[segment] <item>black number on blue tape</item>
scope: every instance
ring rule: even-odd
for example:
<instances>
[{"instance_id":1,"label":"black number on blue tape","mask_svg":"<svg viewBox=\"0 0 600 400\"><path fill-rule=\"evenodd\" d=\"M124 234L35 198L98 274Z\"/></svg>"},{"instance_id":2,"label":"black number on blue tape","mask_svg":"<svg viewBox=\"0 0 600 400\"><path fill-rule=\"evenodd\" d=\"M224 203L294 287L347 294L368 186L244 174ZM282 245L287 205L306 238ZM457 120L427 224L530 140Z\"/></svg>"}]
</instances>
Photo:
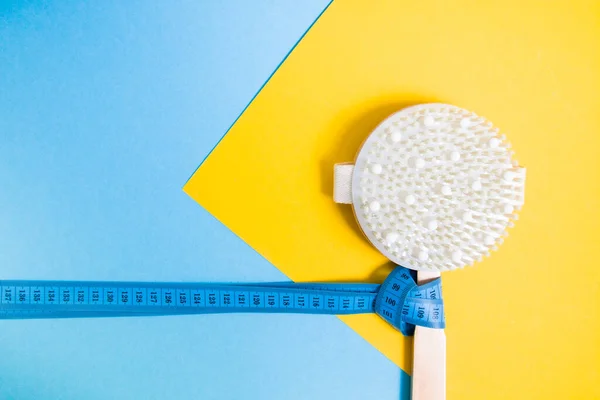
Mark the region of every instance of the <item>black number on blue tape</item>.
<instances>
[{"instance_id":1,"label":"black number on blue tape","mask_svg":"<svg viewBox=\"0 0 600 400\"><path fill-rule=\"evenodd\" d=\"M42 297L41 290L39 289L35 289L33 293L33 300L36 304L41 302Z\"/></svg>"},{"instance_id":2,"label":"black number on blue tape","mask_svg":"<svg viewBox=\"0 0 600 400\"><path fill-rule=\"evenodd\" d=\"M291 295L289 294L284 294L282 295L281 296L281 302L280 306L284 308L290 307L291 305Z\"/></svg>"},{"instance_id":3,"label":"black number on blue tape","mask_svg":"<svg viewBox=\"0 0 600 400\"><path fill-rule=\"evenodd\" d=\"M107 288L105 291L105 298L104 300L106 304L112 305L116 303L116 289L114 288Z\"/></svg>"},{"instance_id":4,"label":"black number on blue tape","mask_svg":"<svg viewBox=\"0 0 600 400\"><path fill-rule=\"evenodd\" d=\"M125 305L130 305L131 296L130 295L130 290L128 289L120 289L119 292L119 300L120 304Z\"/></svg>"},{"instance_id":5,"label":"black number on blue tape","mask_svg":"<svg viewBox=\"0 0 600 400\"><path fill-rule=\"evenodd\" d=\"M47 294L46 304L55 304L56 300L57 289L53 288L48 288L46 292Z\"/></svg>"},{"instance_id":6,"label":"black number on blue tape","mask_svg":"<svg viewBox=\"0 0 600 400\"><path fill-rule=\"evenodd\" d=\"M232 304L232 294L229 292L221 292L222 294L222 306L226 307L230 307Z\"/></svg>"},{"instance_id":7,"label":"black number on blue tape","mask_svg":"<svg viewBox=\"0 0 600 400\"><path fill-rule=\"evenodd\" d=\"M254 293L252 294L253 304L252 302L253 307L257 307L260 308L264 307L263 300L263 294L261 293Z\"/></svg>"},{"instance_id":8,"label":"black number on blue tape","mask_svg":"<svg viewBox=\"0 0 600 400\"><path fill-rule=\"evenodd\" d=\"M203 307L204 305L204 297L203 292L199 291L194 291L193 296L193 306L198 307Z\"/></svg>"},{"instance_id":9,"label":"black number on blue tape","mask_svg":"<svg viewBox=\"0 0 600 400\"><path fill-rule=\"evenodd\" d=\"M296 294L296 306L301 309L303 309L307 308L306 297L306 295L302 294Z\"/></svg>"},{"instance_id":10,"label":"black number on blue tape","mask_svg":"<svg viewBox=\"0 0 600 400\"><path fill-rule=\"evenodd\" d=\"M351 299L347 297L343 297L345 298L342 298L342 309L347 310L349 310L351 306Z\"/></svg>"},{"instance_id":11,"label":"black number on blue tape","mask_svg":"<svg viewBox=\"0 0 600 400\"><path fill-rule=\"evenodd\" d=\"M160 296L158 291L156 290L151 290L149 296L150 304L153 305L158 305Z\"/></svg>"},{"instance_id":12,"label":"black number on blue tape","mask_svg":"<svg viewBox=\"0 0 600 400\"><path fill-rule=\"evenodd\" d=\"M236 306L241 307L247 307L249 306L248 302L249 294L248 292L236 292Z\"/></svg>"},{"instance_id":13,"label":"black number on blue tape","mask_svg":"<svg viewBox=\"0 0 600 400\"><path fill-rule=\"evenodd\" d=\"M311 298L312 307L315 309L322 309L323 305L322 304L323 302L322 295L312 295Z\"/></svg>"},{"instance_id":14,"label":"black number on blue tape","mask_svg":"<svg viewBox=\"0 0 600 400\"><path fill-rule=\"evenodd\" d=\"M268 293L267 296L267 306L273 308L271 307L275 307L276 303L276 295L273 293Z\"/></svg>"},{"instance_id":15,"label":"black number on blue tape","mask_svg":"<svg viewBox=\"0 0 600 400\"><path fill-rule=\"evenodd\" d=\"M28 288L20 287L17 290L18 296L18 300L19 304L24 304L28 303L28 292L29 292Z\"/></svg>"},{"instance_id":16,"label":"black number on blue tape","mask_svg":"<svg viewBox=\"0 0 600 400\"><path fill-rule=\"evenodd\" d=\"M77 304L85 304L86 302L86 290L83 288L77 288L76 291L76 300Z\"/></svg>"},{"instance_id":17,"label":"black number on blue tape","mask_svg":"<svg viewBox=\"0 0 600 400\"><path fill-rule=\"evenodd\" d=\"M164 293L164 301L163 303L167 305L171 305L173 302L173 295L171 291L170 290L165 292Z\"/></svg>"},{"instance_id":18,"label":"black number on blue tape","mask_svg":"<svg viewBox=\"0 0 600 400\"><path fill-rule=\"evenodd\" d=\"M144 304L145 302L145 300L144 289L140 289L138 287L135 291L135 304L140 305Z\"/></svg>"},{"instance_id":19,"label":"black number on blue tape","mask_svg":"<svg viewBox=\"0 0 600 400\"><path fill-rule=\"evenodd\" d=\"M366 309L366 305L367 303L365 298L361 296L355 298L355 309L360 310L364 310Z\"/></svg>"},{"instance_id":20,"label":"black number on blue tape","mask_svg":"<svg viewBox=\"0 0 600 400\"><path fill-rule=\"evenodd\" d=\"M72 304L72 300L73 296L72 293L72 289L68 287L60 288L61 292L60 300L62 304Z\"/></svg>"},{"instance_id":21,"label":"black number on blue tape","mask_svg":"<svg viewBox=\"0 0 600 400\"><path fill-rule=\"evenodd\" d=\"M92 304L96 304L100 303L101 295L100 289L94 288L92 289L91 290L91 300Z\"/></svg>"}]
</instances>

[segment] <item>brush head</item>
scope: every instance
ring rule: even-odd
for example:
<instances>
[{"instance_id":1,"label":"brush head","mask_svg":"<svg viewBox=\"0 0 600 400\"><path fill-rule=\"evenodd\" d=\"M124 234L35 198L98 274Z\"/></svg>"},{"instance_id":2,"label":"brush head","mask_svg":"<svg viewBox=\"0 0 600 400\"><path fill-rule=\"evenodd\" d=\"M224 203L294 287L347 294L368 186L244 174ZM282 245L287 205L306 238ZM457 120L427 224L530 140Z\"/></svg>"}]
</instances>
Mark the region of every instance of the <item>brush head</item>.
<instances>
[{"instance_id":1,"label":"brush head","mask_svg":"<svg viewBox=\"0 0 600 400\"><path fill-rule=\"evenodd\" d=\"M512 226L524 201L525 169L518 166L506 138L485 119L467 110L444 104L424 104L405 109L392 115L382 122L365 141L357 156L351 182L351 198L357 220L364 233L377 249L394 262L411 269L437 271L450 270L470 265L488 255L502 243L507 228Z\"/></svg>"}]
</instances>

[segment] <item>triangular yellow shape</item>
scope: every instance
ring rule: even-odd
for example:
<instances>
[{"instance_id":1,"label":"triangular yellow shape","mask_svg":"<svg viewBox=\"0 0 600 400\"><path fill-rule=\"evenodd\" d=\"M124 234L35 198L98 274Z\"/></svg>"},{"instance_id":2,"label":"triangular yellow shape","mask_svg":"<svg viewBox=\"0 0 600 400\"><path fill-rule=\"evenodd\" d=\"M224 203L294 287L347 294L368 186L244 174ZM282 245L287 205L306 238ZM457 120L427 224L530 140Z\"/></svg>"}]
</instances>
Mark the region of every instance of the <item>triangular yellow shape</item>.
<instances>
[{"instance_id":1,"label":"triangular yellow shape","mask_svg":"<svg viewBox=\"0 0 600 400\"><path fill-rule=\"evenodd\" d=\"M592 1L549 2L525 1L339 1L334 2L260 93L217 148L186 185L185 191L293 280L380 281L389 268L385 259L362 238L350 210L332 202L332 164L352 160L360 143L378 122L400 107L428 101L440 101L471 109L494 121L512 140L520 162L529 169L525 207L516 228L498 253L476 267L443 275L448 325L448 398L502 399L599 398L598 373L600 322L600 279L598 238L600 234L600 108L599 95L600 3ZM406 371L410 369L410 342L375 316L343 317L345 322Z\"/></svg>"}]
</instances>

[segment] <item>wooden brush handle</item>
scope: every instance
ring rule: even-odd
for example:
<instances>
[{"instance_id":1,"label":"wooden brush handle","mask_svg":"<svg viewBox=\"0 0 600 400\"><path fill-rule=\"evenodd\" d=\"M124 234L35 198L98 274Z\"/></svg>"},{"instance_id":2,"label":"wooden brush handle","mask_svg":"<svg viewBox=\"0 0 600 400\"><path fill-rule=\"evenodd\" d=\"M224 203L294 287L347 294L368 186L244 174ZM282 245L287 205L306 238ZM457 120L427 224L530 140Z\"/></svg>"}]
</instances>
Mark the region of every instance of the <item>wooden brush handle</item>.
<instances>
[{"instance_id":1,"label":"wooden brush handle","mask_svg":"<svg viewBox=\"0 0 600 400\"><path fill-rule=\"evenodd\" d=\"M412 400L445 400L446 396L446 337L443 329L435 329L417 326L415 330L414 340L413 363L412 390ZM417 277L418 284L423 284L440 277L440 273L428 272L418 272Z\"/></svg>"}]
</instances>

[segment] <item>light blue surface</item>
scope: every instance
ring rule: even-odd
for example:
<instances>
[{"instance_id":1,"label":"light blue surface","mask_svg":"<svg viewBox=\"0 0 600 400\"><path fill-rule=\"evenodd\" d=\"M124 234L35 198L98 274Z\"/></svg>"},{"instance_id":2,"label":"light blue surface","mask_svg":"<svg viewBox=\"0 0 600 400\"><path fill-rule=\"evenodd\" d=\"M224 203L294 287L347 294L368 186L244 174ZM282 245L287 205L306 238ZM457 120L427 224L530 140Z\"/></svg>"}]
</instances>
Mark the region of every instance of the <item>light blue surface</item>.
<instances>
[{"instance_id":1,"label":"light blue surface","mask_svg":"<svg viewBox=\"0 0 600 400\"><path fill-rule=\"evenodd\" d=\"M82 1L0 1L0 278L5 279L57 279L199 281L281 281L285 277L184 194L180 188L309 25L327 4L327 0L279 1ZM397 399L400 382L407 396L408 377L335 317L288 315L217 315L209 316L0 322L0 399L159 399L189 396L200 399Z\"/></svg>"}]
</instances>

